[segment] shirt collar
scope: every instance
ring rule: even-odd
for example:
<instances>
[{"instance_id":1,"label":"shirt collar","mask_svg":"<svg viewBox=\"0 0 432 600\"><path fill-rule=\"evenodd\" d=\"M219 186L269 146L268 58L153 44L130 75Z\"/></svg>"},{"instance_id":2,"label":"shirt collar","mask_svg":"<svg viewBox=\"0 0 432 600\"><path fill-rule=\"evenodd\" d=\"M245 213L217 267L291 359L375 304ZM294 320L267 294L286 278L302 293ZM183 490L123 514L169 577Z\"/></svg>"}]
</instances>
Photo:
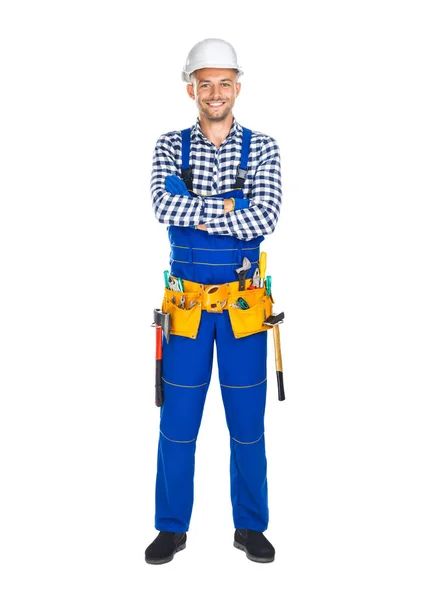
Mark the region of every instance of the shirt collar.
<instances>
[{"instance_id":1,"label":"shirt collar","mask_svg":"<svg viewBox=\"0 0 432 600\"><path fill-rule=\"evenodd\" d=\"M196 123L191 129L191 139L198 140L198 139L207 143L212 144L205 136L202 131L199 120L199 117L197 117ZM225 143L229 138L233 138L240 135L242 128L233 115L233 122L227 137L223 143Z\"/></svg>"}]
</instances>

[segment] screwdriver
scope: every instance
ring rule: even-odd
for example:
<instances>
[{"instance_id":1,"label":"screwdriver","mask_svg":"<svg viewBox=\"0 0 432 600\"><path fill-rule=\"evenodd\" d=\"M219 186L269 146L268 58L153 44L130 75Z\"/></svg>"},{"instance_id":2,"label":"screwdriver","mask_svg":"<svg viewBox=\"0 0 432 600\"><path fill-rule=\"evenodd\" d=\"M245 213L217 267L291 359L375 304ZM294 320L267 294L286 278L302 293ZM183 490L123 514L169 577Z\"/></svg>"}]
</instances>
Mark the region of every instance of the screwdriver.
<instances>
[{"instance_id":1,"label":"screwdriver","mask_svg":"<svg viewBox=\"0 0 432 600\"><path fill-rule=\"evenodd\" d=\"M260 255L259 262L260 282L260 287L264 287L264 280L266 268L266 259L267 257L266 252L261 252Z\"/></svg>"}]
</instances>

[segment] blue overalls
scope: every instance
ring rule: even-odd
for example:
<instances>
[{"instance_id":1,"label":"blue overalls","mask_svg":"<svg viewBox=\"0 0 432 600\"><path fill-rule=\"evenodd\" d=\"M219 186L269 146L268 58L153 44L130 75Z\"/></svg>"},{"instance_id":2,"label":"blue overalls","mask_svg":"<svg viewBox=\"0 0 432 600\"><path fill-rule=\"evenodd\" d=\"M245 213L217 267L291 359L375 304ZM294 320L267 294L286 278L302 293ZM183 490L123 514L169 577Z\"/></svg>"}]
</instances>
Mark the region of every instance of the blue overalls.
<instances>
[{"instance_id":1,"label":"blue overalls","mask_svg":"<svg viewBox=\"0 0 432 600\"><path fill-rule=\"evenodd\" d=\"M221 391L230 437L230 479L234 527L264 532L268 525L267 483L264 432L264 419L266 395L267 330L240 338L234 337L227 309L215 314L203 309L197 337L193 339L171 334L169 344L163 337L162 379L164 403L161 409L156 486L156 504L155 527L161 531L185 532L189 529L193 500L194 454L206 396L211 377L215 340ZM203 284L219 284L238 280L235 268L241 267L244 255L250 260L252 267L246 276L250 279L259 261L259 248L264 236L246 241L230 236L210 235L205 231L187 227L169 226L169 236L171 247L170 265L172 275ZM251 131L243 127L241 161L233 190L216 195L223 198L244 198L243 189L247 168L251 136ZM192 175L189 167L190 129L182 130L182 177L192 195Z\"/></svg>"}]
</instances>

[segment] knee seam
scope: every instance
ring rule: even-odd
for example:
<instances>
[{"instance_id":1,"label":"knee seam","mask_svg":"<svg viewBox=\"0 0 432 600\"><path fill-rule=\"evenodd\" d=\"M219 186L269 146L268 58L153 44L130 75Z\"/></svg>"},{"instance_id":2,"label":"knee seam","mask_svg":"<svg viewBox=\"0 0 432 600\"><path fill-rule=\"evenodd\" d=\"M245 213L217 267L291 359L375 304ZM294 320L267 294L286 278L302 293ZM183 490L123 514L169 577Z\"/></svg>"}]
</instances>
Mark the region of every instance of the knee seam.
<instances>
[{"instance_id":1,"label":"knee seam","mask_svg":"<svg viewBox=\"0 0 432 600\"><path fill-rule=\"evenodd\" d=\"M168 438L160 429L160 434L167 440L174 443L189 443L193 442L198 438L195 438L191 440L175 440Z\"/></svg>"},{"instance_id":2,"label":"knee seam","mask_svg":"<svg viewBox=\"0 0 432 600\"><path fill-rule=\"evenodd\" d=\"M240 444L245 444L249 445L250 444L254 444L256 443L263 437L264 433L264 431L258 439L251 442L243 442L238 440L233 437L232 436L233 441L234 441Z\"/></svg>"},{"instance_id":3,"label":"knee seam","mask_svg":"<svg viewBox=\"0 0 432 600\"><path fill-rule=\"evenodd\" d=\"M187 388L194 388L201 387L207 385L207 382L201 384L195 385L183 385L175 383L170 382L166 380L166 379L162 377L162 380L167 384L178 387Z\"/></svg>"},{"instance_id":4,"label":"knee seam","mask_svg":"<svg viewBox=\"0 0 432 600\"><path fill-rule=\"evenodd\" d=\"M257 386L263 384L267 379L266 377L265 379L258 383L249 385L242 386L238 386L228 385L220 383L220 384L222 387L233 388L249 388Z\"/></svg>"}]
</instances>

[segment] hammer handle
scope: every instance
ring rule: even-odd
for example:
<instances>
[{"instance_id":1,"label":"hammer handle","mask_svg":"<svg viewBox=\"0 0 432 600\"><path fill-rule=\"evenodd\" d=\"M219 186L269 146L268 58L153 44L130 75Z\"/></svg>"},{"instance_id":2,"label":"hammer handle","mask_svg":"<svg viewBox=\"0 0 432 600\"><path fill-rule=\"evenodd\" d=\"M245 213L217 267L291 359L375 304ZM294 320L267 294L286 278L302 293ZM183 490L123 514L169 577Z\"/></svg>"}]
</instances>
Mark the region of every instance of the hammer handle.
<instances>
[{"instance_id":1,"label":"hammer handle","mask_svg":"<svg viewBox=\"0 0 432 600\"><path fill-rule=\"evenodd\" d=\"M162 326L156 326L156 357L155 380L155 402L156 406L161 407L163 404L162 374Z\"/></svg>"},{"instance_id":2,"label":"hammer handle","mask_svg":"<svg viewBox=\"0 0 432 600\"><path fill-rule=\"evenodd\" d=\"M280 340L279 325L275 325L272 329L273 329L274 345L275 350L276 370L278 389L278 397L280 401L285 400L285 396L283 378L282 356L281 353Z\"/></svg>"}]
</instances>

